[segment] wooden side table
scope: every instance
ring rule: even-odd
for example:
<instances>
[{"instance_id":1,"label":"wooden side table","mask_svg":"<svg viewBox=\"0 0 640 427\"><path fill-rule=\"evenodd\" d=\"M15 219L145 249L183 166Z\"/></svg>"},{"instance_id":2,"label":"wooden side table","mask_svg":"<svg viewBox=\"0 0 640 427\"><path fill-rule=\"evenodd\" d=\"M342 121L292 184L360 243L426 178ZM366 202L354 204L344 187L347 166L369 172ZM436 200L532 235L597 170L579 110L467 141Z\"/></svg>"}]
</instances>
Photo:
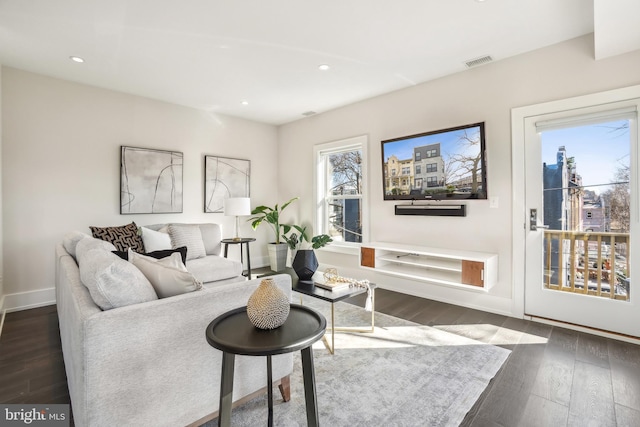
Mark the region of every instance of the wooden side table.
<instances>
[{"instance_id":1,"label":"wooden side table","mask_svg":"<svg viewBox=\"0 0 640 427\"><path fill-rule=\"evenodd\" d=\"M261 330L252 325L246 313L246 306L232 310L214 319L206 328L206 339L211 346L223 352L218 426L230 427L235 355L267 356L268 422L268 426L273 426L273 401L272 356L301 350L301 354L308 426L319 426L312 344L323 337L326 329L326 319L319 313L312 309L296 304L291 304L289 316L283 325L273 330Z\"/></svg>"},{"instance_id":2,"label":"wooden side table","mask_svg":"<svg viewBox=\"0 0 640 427\"><path fill-rule=\"evenodd\" d=\"M228 245L233 244L240 244L240 254L241 264L242 262L244 265L242 248L244 244L246 252L247 264L247 273L246 278L247 276L250 281L251 277L251 269L250 258L249 243L255 241L255 238L241 238L237 240L235 239L222 239L221 243L225 245L224 248L224 257L227 258L228 252Z\"/></svg>"}]
</instances>

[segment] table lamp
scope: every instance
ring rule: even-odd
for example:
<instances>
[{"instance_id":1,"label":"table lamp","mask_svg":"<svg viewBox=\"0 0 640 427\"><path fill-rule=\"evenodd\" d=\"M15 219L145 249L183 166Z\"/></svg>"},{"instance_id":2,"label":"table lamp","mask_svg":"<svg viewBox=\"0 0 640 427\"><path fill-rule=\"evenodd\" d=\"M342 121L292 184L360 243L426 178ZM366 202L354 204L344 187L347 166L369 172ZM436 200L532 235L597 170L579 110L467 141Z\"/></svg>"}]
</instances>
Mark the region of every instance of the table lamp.
<instances>
[{"instance_id":1,"label":"table lamp","mask_svg":"<svg viewBox=\"0 0 640 427\"><path fill-rule=\"evenodd\" d=\"M224 208L224 214L227 216L235 216L235 237L232 239L235 241L240 241L242 237L239 237L239 216L246 216L251 214L250 202L250 198L246 197L238 197L236 198L229 198L225 199Z\"/></svg>"}]
</instances>

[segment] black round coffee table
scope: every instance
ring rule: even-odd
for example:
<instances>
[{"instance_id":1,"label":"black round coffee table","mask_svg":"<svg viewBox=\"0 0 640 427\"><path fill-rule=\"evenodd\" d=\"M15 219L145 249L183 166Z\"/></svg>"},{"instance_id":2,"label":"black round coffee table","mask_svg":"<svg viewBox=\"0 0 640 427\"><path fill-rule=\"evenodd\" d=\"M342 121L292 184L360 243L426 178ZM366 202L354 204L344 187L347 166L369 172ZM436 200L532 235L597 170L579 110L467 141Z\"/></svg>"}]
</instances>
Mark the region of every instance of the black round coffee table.
<instances>
[{"instance_id":1,"label":"black round coffee table","mask_svg":"<svg viewBox=\"0 0 640 427\"><path fill-rule=\"evenodd\" d=\"M312 344L323 337L326 329L326 320L321 314L310 308L296 304L291 304L289 316L283 325L273 330L261 330L251 324L244 307L232 310L214 319L206 328L206 339L211 346L223 352L218 426L230 426L235 355L267 356L268 425L273 426L273 402L271 356L301 350L307 420L308 426L318 426L318 417Z\"/></svg>"}]
</instances>

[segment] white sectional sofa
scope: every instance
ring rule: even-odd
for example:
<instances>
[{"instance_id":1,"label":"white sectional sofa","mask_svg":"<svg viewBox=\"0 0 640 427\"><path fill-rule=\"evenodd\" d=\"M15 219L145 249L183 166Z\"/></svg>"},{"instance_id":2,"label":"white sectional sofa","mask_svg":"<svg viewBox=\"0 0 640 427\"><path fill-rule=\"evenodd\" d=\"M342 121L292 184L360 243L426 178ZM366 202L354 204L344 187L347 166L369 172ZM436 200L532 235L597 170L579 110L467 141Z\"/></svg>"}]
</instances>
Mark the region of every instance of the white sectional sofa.
<instances>
[{"instance_id":1,"label":"white sectional sofa","mask_svg":"<svg viewBox=\"0 0 640 427\"><path fill-rule=\"evenodd\" d=\"M173 296L122 305L118 298L107 295L109 303L115 302L118 308L104 309L94 301L93 292L102 287L123 286L124 292L136 292L137 273L127 276L122 270L131 273L128 262L111 253L113 245L75 232L56 247L56 293L61 339L74 420L76 426L169 426L198 425L217 415L218 408L222 353L207 344L204 330L211 320L229 310L246 305L248 298L260 283L259 279L246 281L236 266L224 266L226 260L218 255L208 255L211 263L187 261L186 266L204 278L208 268L230 269L236 275L213 281L204 281L202 289ZM240 356L236 360L233 400L238 401L264 389L267 379L265 358ZM292 371L292 357L291 353L273 357L273 378L288 391L288 377ZM271 276L291 299L291 278L287 275ZM93 283L91 292L81 278ZM212 248L220 243L211 241L206 244ZM123 273L125 280L118 281Z\"/></svg>"}]
</instances>

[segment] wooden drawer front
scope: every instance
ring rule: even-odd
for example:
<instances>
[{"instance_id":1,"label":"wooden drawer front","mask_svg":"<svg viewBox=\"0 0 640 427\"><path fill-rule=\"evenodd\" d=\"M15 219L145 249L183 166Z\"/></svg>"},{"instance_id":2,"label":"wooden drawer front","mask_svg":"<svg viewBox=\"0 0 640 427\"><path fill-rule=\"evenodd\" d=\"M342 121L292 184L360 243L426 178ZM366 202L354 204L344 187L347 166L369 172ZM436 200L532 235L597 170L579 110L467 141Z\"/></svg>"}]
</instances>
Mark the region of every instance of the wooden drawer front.
<instances>
[{"instance_id":1,"label":"wooden drawer front","mask_svg":"<svg viewBox=\"0 0 640 427\"><path fill-rule=\"evenodd\" d=\"M375 268L375 249L371 248L361 247L361 266L373 268Z\"/></svg>"},{"instance_id":2,"label":"wooden drawer front","mask_svg":"<svg viewBox=\"0 0 640 427\"><path fill-rule=\"evenodd\" d=\"M468 285L483 287L484 285L483 275L484 267L484 262L478 262L470 261L462 260L462 283Z\"/></svg>"}]
</instances>

